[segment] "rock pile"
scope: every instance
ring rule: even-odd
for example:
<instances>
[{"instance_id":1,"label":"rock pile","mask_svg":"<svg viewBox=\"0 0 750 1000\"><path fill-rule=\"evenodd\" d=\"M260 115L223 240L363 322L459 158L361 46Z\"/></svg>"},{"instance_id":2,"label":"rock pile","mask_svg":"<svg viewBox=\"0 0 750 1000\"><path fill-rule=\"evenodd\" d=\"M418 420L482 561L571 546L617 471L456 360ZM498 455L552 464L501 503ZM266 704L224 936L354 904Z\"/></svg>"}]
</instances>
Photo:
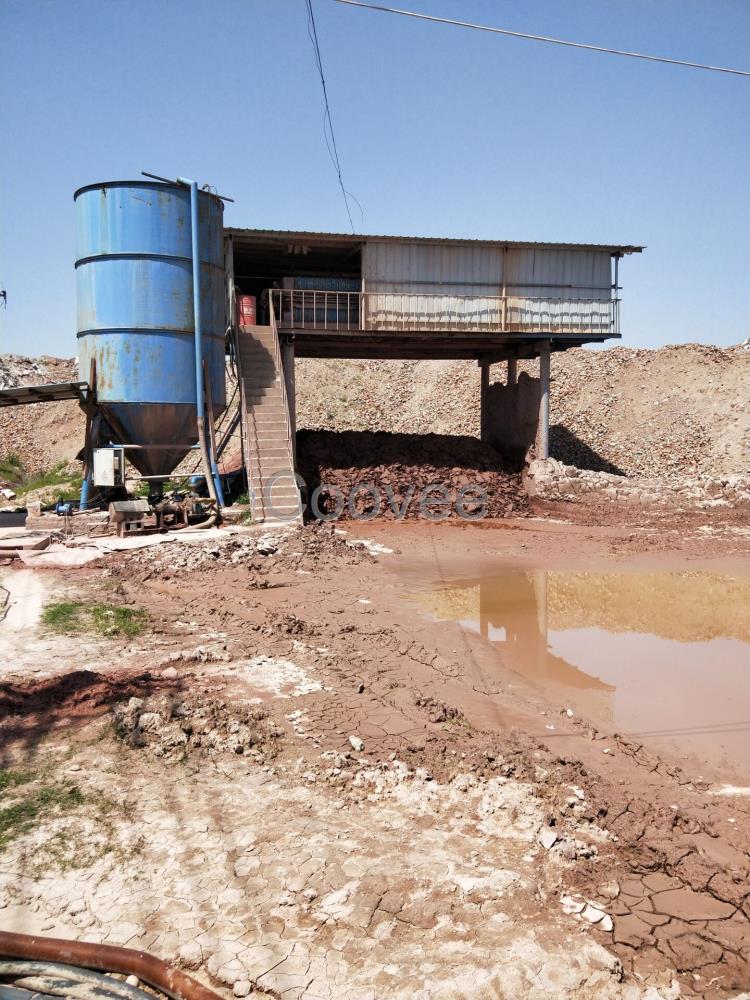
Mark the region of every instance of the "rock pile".
<instances>
[{"instance_id":1,"label":"rock pile","mask_svg":"<svg viewBox=\"0 0 750 1000\"><path fill-rule=\"evenodd\" d=\"M303 529L296 525L258 534L245 533L188 544L165 544L133 551L122 559L127 573L137 569L145 579L155 572L165 576L229 565L246 567L261 576L270 571L290 571L303 570L311 572L325 565L338 564L356 564L373 560L373 556L355 541L350 543L336 533L332 524L317 524ZM179 542L179 534L174 539Z\"/></svg>"},{"instance_id":2,"label":"rock pile","mask_svg":"<svg viewBox=\"0 0 750 1000\"><path fill-rule=\"evenodd\" d=\"M426 518L436 520L462 516L468 519L522 515L528 510L528 501L519 474L510 469L495 449L474 439L442 436L358 432L300 431L298 435L298 458L313 516L317 515L313 498L318 490L317 510L325 516L341 520L356 517L366 520L379 516L391 519Z\"/></svg>"},{"instance_id":3,"label":"rock pile","mask_svg":"<svg viewBox=\"0 0 750 1000\"><path fill-rule=\"evenodd\" d=\"M133 748L149 748L158 758L181 759L189 752L199 752L210 755L228 753L248 756L259 761L275 757L277 743L282 734L261 704L235 701L229 702L211 698L202 699L193 694L183 695L162 694L146 698L133 697L112 709L117 735Z\"/></svg>"},{"instance_id":4,"label":"rock pile","mask_svg":"<svg viewBox=\"0 0 750 1000\"><path fill-rule=\"evenodd\" d=\"M722 476L702 475L691 477L672 476L668 478L632 478L614 474L581 469L552 459L545 461L535 460L527 467L524 482L529 493L542 499L560 501L574 501L588 495L620 502L648 505L668 503L705 509L716 507L738 507L750 505L750 475L735 474Z\"/></svg>"}]
</instances>

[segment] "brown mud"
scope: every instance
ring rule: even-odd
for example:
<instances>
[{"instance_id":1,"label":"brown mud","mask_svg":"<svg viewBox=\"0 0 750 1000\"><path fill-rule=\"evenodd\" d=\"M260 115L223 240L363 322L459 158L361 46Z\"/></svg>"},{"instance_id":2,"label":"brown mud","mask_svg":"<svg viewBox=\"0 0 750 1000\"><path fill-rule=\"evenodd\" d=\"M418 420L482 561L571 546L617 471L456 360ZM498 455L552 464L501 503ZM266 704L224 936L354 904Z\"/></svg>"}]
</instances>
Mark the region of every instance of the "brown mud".
<instances>
[{"instance_id":1,"label":"brown mud","mask_svg":"<svg viewBox=\"0 0 750 1000\"><path fill-rule=\"evenodd\" d=\"M115 556L103 566L72 571L67 578L83 590L114 586L119 599L148 609L155 642L132 646L109 664L106 686L89 702L74 683L45 694L44 678L28 686L19 674L6 692L6 753L13 753L27 719L39 740L47 712L56 726L69 705L70 744L94 770L89 731L75 715L87 703L103 714L147 688L176 684L192 698L261 705L257 717L278 727L272 769L262 753L249 773L231 746L223 747L226 764L203 764L200 744L189 756L194 782L189 828L213 838L213 826L196 813L203 795L231 815L230 796L244 802L263 763L270 842L283 841L303 873L310 858L322 856L327 882L289 882L281 913L264 902L265 882L253 910L254 943L234 949L199 938L169 937L179 922L148 940L243 996L246 982L258 995L294 997L605 997L678 996L724 999L750 987L750 807L746 797L718 797L690 763L678 763L649 742L607 732L555 702L499 660L490 643L452 621L433 621L407 597L414 581L504 559L519 565L601 567L603 561L650 570L690 566L740 571L748 545L742 523L729 512L702 512L672 520L662 511L640 512L635 522L545 505L531 518L475 525L347 524L347 536L325 525L189 548L173 545ZM98 741L95 760L109 762L111 787L120 789L125 771L152 834L158 827L154 799L181 797L185 780L132 745ZM272 878L279 861L258 848L261 864L230 853L225 863L248 878ZM506 826L487 836L489 793L501 796ZM425 851L410 874L398 868L399 842L406 852L411 839ZM579 980L555 980L572 948L587 970ZM442 887L445 871L470 862L474 870L460 875L460 898ZM501 866L516 872L510 896L485 881ZM549 953L509 953L528 933L548 943ZM259 806L248 798L231 834L233 845ZM36 889L14 887L17 905L46 905ZM90 928L104 935L107 926L93 892ZM488 980L471 964L470 953L479 964L498 963ZM370 556L364 540L373 540L393 553ZM355 845L360 864L340 859L347 844ZM190 836L177 830L170 851ZM593 959L589 941L605 949ZM296 943L277 952L287 937Z\"/></svg>"}]
</instances>

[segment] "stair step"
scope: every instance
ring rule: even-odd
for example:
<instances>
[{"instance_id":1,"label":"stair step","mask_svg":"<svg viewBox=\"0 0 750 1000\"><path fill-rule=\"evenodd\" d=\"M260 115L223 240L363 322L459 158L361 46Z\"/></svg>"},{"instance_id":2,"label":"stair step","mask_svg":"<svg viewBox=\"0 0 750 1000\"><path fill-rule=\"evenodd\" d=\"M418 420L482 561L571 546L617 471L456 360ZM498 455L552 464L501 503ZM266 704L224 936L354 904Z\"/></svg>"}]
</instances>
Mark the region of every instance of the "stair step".
<instances>
[{"instance_id":1,"label":"stair step","mask_svg":"<svg viewBox=\"0 0 750 1000\"><path fill-rule=\"evenodd\" d=\"M297 495L299 491L290 478L281 476L279 480L271 485L271 492L273 496L280 495ZM272 476L259 479L255 477L250 480L250 485L259 495L268 491L268 483Z\"/></svg>"},{"instance_id":2,"label":"stair step","mask_svg":"<svg viewBox=\"0 0 750 1000\"><path fill-rule=\"evenodd\" d=\"M277 494L274 492L271 499L266 498L258 490L258 496L253 506L261 506L267 509L272 507L279 508L284 508L297 507L300 503L300 499L299 494Z\"/></svg>"}]
</instances>

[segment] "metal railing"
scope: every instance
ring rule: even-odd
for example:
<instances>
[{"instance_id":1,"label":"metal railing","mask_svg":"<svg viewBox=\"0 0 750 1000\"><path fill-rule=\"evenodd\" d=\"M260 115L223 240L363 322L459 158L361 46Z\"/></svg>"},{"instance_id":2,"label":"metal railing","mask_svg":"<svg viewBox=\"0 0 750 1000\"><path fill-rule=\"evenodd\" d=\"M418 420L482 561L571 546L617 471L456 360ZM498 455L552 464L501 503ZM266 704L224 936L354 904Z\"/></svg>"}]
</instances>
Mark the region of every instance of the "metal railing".
<instances>
[{"instance_id":1,"label":"metal railing","mask_svg":"<svg viewBox=\"0 0 750 1000\"><path fill-rule=\"evenodd\" d=\"M271 293L272 313L280 329L380 332L419 331L539 333L581 333L603 335L619 334L619 299L585 298L530 297L514 295L495 296L392 292L345 292L310 290L273 289Z\"/></svg>"}]
</instances>

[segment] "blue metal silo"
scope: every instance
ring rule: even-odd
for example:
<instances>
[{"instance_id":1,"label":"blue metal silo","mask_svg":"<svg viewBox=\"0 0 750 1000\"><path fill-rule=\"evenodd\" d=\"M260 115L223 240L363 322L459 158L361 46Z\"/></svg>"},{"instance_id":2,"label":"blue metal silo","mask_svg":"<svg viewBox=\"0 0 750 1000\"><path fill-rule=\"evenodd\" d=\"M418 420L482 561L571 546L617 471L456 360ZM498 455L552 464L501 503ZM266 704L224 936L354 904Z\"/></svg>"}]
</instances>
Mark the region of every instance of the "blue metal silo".
<instances>
[{"instance_id":1,"label":"blue metal silo","mask_svg":"<svg viewBox=\"0 0 750 1000\"><path fill-rule=\"evenodd\" d=\"M121 443L144 446L125 453L144 476L167 476L197 441L195 331L193 301L190 187L153 181L118 181L85 186L75 193L77 228L77 320L80 378L88 380L92 358L96 363L97 404ZM225 409L224 341L225 335L225 298L223 248L223 204L217 196L199 192L200 296L203 332L202 353L209 376L214 416Z\"/></svg>"}]
</instances>

